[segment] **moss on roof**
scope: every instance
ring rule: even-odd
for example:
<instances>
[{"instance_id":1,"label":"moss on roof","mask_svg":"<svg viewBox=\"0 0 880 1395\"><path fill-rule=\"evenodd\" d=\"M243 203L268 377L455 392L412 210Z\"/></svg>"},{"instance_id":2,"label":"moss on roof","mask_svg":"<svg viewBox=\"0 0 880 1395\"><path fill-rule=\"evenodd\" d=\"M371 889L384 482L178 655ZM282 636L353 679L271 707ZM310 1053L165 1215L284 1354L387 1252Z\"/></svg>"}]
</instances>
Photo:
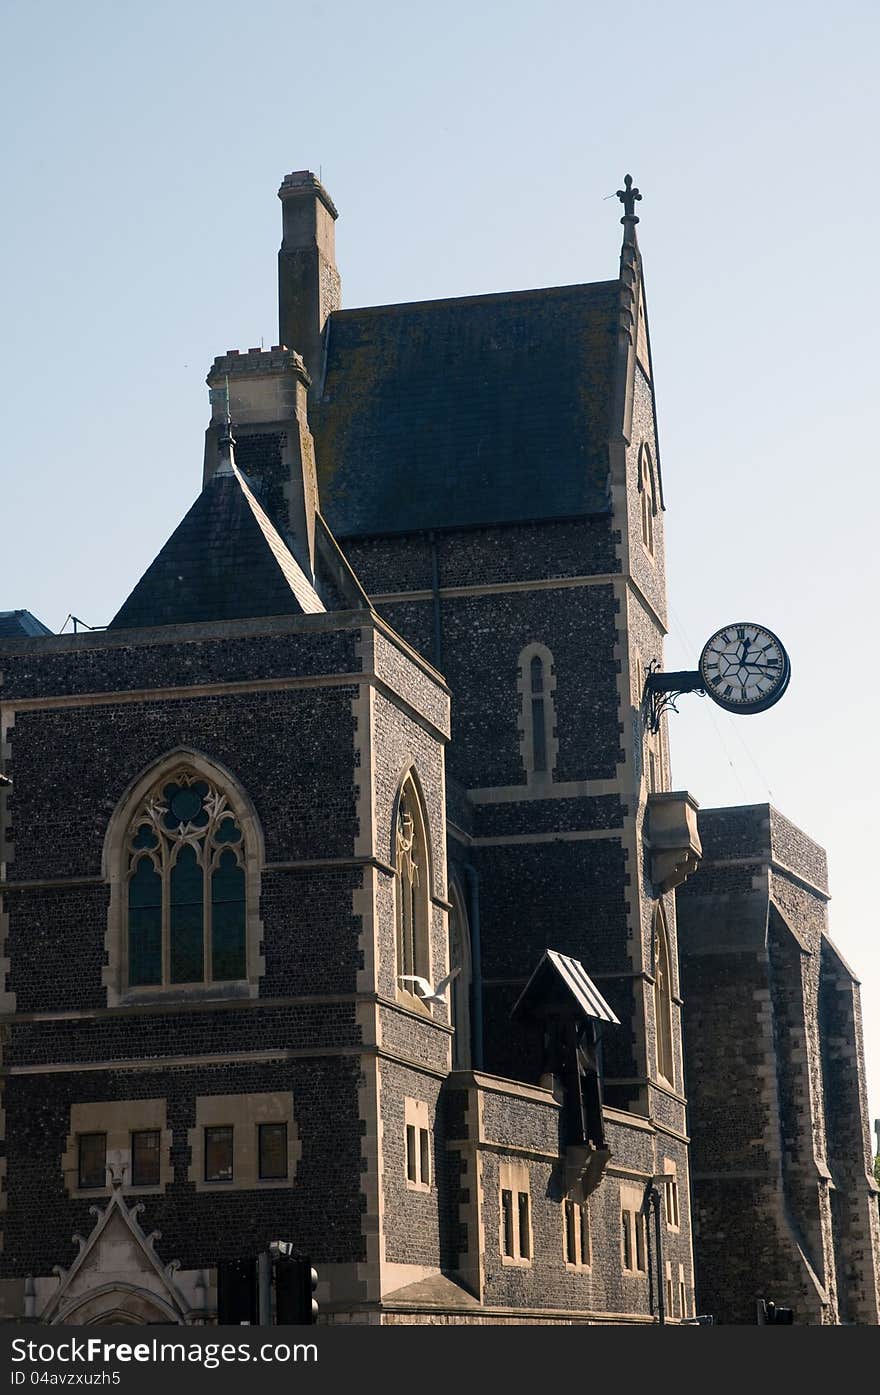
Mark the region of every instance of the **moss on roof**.
<instances>
[{"instance_id":1,"label":"moss on roof","mask_svg":"<svg viewBox=\"0 0 880 1395\"><path fill-rule=\"evenodd\" d=\"M322 510L338 537L575 516L609 509L608 449L619 289L617 280L586 285L335 312L329 320L326 369L321 399L309 411L316 444Z\"/></svg>"}]
</instances>

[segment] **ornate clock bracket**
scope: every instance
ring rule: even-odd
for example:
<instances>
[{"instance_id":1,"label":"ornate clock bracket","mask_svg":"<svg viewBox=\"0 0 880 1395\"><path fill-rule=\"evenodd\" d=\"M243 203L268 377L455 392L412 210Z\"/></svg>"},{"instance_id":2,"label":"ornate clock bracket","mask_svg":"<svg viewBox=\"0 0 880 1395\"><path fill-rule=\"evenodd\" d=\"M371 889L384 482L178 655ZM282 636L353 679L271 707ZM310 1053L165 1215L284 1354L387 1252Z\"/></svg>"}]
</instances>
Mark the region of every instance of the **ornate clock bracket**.
<instances>
[{"instance_id":1,"label":"ornate clock bracket","mask_svg":"<svg viewBox=\"0 0 880 1395\"><path fill-rule=\"evenodd\" d=\"M645 681L642 703L642 708L647 726L652 733L658 733L663 714L668 711L678 712L677 700L686 693L694 692L700 695L705 695L704 679L700 671L682 671L665 673L658 671L656 659L649 666Z\"/></svg>"}]
</instances>

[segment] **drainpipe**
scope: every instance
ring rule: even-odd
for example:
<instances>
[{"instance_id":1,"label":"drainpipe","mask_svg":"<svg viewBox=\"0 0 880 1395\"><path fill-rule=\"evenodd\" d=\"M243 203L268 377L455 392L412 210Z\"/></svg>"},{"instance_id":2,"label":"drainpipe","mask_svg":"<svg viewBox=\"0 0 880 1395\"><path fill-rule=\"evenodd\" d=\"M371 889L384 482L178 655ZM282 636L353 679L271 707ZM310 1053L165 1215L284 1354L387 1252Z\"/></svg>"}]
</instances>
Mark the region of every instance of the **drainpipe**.
<instances>
[{"instance_id":1,"label":"drainpipe","mask_svg":"<svg viewBox=\"0 0 880 1395\"><path fill-rule=\"evenodd\" d=\"M665 1298L665 1269L663 1243L661 1211L661 1196L657 1183L659 1179L655 1177L651 1179L646 1199L646 1209L649 1205L654 1214L656 1259L658 1284L657 1289L658 1298L657 1305L659 1325L665 1325L666 1321Z\"/></svg>"},{"instance_id":2,"label":"drainpipe","mask_svg":"<svg viewBox=\"0 0 880 1395\"><path fill-rule=\"evenodd\" d=\"M468 914L470 923L472 980L471 989L472 1024L472 1054L474 1070L483 1070L483 1019L479 887L479 877L475 867L469 863L464 867L468 889Z\"/></svg>"}]
</instances>

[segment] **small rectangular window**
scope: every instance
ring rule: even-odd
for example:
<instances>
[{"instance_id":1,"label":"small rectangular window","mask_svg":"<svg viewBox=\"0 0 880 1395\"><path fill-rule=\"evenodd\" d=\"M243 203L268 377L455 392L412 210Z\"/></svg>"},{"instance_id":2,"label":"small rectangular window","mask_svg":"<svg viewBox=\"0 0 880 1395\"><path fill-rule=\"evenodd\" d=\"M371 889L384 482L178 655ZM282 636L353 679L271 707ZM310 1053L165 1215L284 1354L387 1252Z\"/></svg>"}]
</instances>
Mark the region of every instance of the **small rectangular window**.
<instances>
[{"instance_id":1,"label":"small rectangular window","mask_svg":"<svg viewBox=\"0 0 880 1395\"><path fill-rule=\"evenodd\" d=\"M687 1292L683 1266L679 1264L679 1298L680 1316L683 1318L687 1317Z\"/></svg>"},{"instance_id":2,"label":"small rectangular window","mask_svg":"<svg viewBox=\"0 0 880 1395\"><path fill-rule=\"evenodd\" d=\"M231 1182L233 1178L233 1126L210 1126L205 1128L204 1143L204 1169L206 1182Z\"/></svg>"},{"instance_id":3,"label":"small rectangular window","mask_svg":"<svg viewBox=\"0 0 880 1395\"><path fill-rule=\"evenodd\" d=\"M502 1229L502 1238L503 1254L507 1257L514 1257L513 1195L511 1190L502 1189L501 1194Z\"/></svg>"},{"instance_id":4,"label":"small rectangular window","mask_svg":"<svg viewBox=\"0 0 880 1395\"><path fill-rule=\"evenodd\" d=\"M136 1187L158 1186L160 1181L160 1131L151 1129L131 1132L131 1184Z\"/></svg>"},{"instance_id":5,"label":"small rectangular window","mask_svg":"<svg viewBox=\"0 0 880 1395\"><path fill-rule=\"evenodd\" d=\"M518 1222L519 1256L525 1259L530 1258L531 1254L529 1213L530 1209L529 1193L520 1191L518 1195Z\"/></svg>"},{"instance_id":6,"label":"small rectangular window","mask_svg":"<svg viewBox=\"0 0 880 1395\"><path fill-rule=\"evenodd\" d=\"M288 1175L287 1136L287 1123L262 1123L258 1128L259 1180L279 1180L286 1179Z\"/></svg>"},{"instance_id":7,"label":"small rectangular window","mask_svg":"<svg viewBox=\"0 0 880 1395\"><path fill-rule=\"evenodd\" d=\"M406 1167L408 1180L414 1183L418 1181L417 1168L416 1135L416 1129L414 1125L406 1124Z\"/></svg>"},{"instance_id":8,"label":"small rectangular window","mask_svg":"<svg viewBox=\"0 0 880 1395\"><path fill-rule=\"evenodd\" d=\"M103 1188L107 1185L106 1172L106 1133L101 1133L80 1134L78 1142L78 1184L80 1189L94 1189Z\"/></svg>"},{"instance_id":9,"label":"small rectangular window","mask_svg":"<svg viewBox=\"0 0 880 1395\"><path fill-rule=\"evenodd\" d=\"M667 1313L670 1317L675 1315L674 1310L674 1301L675 1293L670 1262L666 1262L666 1297Z\"/></svg>"},{"instance_id":10,"label":"small rectangular window","mask_svg":"<svg viewBox=\"0 0 880 1395\"><path fill-rule=\"evenodd\" d=\"M680 1223L678 1187L674 1175L665 1184L666 1216L667 1226L672 1229L680 1229Z\"/></svg>"},{"instance_id":11,"label":"small rectangular window","mask_svg":"<svg viewBox=\"0 0 880 1395\"><path fill-rule=\"evenodd\" d=\"M419 1144L420 1180L425 1186L430 1185L430 1151L429 1134L427 1129L419 1129Z\"/></svg>"}]
</instances>

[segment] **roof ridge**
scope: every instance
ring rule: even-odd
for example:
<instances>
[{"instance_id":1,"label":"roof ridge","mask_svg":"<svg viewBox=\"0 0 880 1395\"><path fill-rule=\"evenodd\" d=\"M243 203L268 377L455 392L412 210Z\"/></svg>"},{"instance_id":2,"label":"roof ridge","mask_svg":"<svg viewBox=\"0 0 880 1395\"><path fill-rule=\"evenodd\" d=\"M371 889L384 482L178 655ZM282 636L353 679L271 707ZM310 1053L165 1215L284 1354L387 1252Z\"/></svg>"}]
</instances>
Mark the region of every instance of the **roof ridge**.
<instances>
[{"instance_id":1,"label":"roof ridge","mask_svg":"<svg viewBox=\"0 0 880 1395\"><path fill-rule=\"evenodd\" d=\"M601 281L582 283L572 283L562 286L527 288L509 291L480 293L463 296L437 297L428 299L343 308L331 312L330 319L337 320L367 313L398 312L436 306L477 305L495 302L546 297L560 298L566 293L589 290L617 291L619 284L619 277Z\"/></svg>"},{"instance_id":2,"label":"roof ridge","mask_svg":"<svg viewBox=\"0 0 880 1395\"><path fill-rule=\"evenodd\" d=\"M327 610L312 584L256 496L243 472L233 459L230 467L248 503L252 513L284 577L305 613L319 613Z\"/></svg>"}]
</instances>

